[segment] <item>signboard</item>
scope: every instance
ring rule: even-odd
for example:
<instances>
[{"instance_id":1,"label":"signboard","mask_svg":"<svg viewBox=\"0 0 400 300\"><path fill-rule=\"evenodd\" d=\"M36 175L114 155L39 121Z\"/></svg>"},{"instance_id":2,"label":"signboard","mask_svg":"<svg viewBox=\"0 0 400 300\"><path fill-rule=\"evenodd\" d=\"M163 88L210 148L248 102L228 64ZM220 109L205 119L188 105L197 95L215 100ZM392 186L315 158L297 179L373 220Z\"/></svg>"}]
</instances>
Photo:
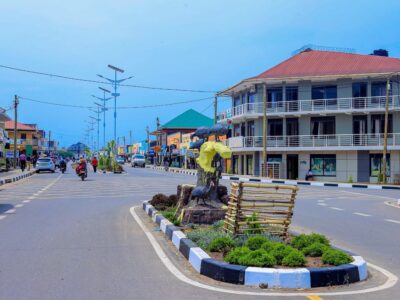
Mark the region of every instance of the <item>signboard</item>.
<instances>
[{"instance_id":1,"label":"signboard","mask_svg":"<svg viewBox=\"0 0 400 300\"><path fill-rule=\"evenodd\" d=\"M26 145L26 149L25 147L26 152L26 156L32 156L33 152L33 150L32 145Z\"/></svg>"},{"instance_id":2,"label":"signboard","mask_svg":"<svg viewBox=\"0 0 400 300\"><path fill-rule=\"evenodd\" d=\"M185 133L187 134L182 134L182 142L180 144L180 148L187 149L190 147L191 138L190 137L192 133Z\"/></svg>"},{"instance_id":3,"label":"signboard","mask_svg":"<svg viewBox=\"0 0 400 300\"><path fill-rule=\"evenodd\" d=\"M14 154L13 150L7 150L6 153L6 158L14 158ZM16 156L19 157L19 152L17 149L16 154Z\"/></svg>"},{"instance_id":4,"label":"signboard","mask_svg":"<svg viewBox=\"0 0 400 300\"><path fill-rule=\"evenodd\" d=\"M169 134L167 137L167 144L168 146L173 145L175 145L177 150L178 149L179 149L181 134L180 132L176 132L178 133Z\"/></svg>"}]
</instances>

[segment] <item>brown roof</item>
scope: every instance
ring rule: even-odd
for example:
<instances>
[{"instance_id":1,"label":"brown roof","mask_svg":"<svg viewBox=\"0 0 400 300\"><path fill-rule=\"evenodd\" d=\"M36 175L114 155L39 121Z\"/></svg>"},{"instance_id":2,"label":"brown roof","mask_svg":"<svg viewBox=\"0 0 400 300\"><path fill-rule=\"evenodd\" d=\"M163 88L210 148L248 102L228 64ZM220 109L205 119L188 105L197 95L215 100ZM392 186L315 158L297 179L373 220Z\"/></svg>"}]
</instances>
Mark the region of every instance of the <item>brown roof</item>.
<instances>
[{"instance_id":1,"label":"brown roof","mask_svg":"<svg viewBox=\"0 0 400 300\"><path fill-rule=\"evenodd\" d=\"M396 58L371 55L366 55L328 51L306 50L292 57L251 79L300 77L313 76L364 74L375 73L383 73L400 72L400 59Z\"/></svg>"},{"instance_id":2,"label":"brown roof","mask_svg":"<svg viewBox=\"0 0 400 300\"><path fill-rule=\"evenodd\" d=\"M30 125L17 122L17 130L32 131L36 131L36 128ZM5 128L6 130L10 130L14 129L15 122L13 121L15 120L5 121Z\"/></svg>"}]
</instances>

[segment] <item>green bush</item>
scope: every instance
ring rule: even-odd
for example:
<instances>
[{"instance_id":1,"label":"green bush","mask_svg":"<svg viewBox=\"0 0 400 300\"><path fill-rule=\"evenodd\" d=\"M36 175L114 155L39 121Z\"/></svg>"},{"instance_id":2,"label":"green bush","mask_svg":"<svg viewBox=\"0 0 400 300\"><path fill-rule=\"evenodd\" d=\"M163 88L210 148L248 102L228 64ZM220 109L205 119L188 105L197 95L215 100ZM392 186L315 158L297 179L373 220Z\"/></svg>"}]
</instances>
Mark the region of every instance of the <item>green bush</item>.
<instances>
[{"instance_id":1,"label":"green bush","mask_svg":"<svg viewBox=\"0 0 400 300\"><path fill-rule=\"evenodd\" d=\"M162 210L162 215L166 218L172 223L176 226L179 226L180 224L180 222L176 216L176 208L172 207L170 207L163 211Z\"/></svg>"},{"instance_id":2,"label":"green bush","mask_svg":"<svg viewBox=\"0 0 400 300\"><path fill-rule=\"evenodd\" d=\"M291 245L295 248L299 250L301 250L313 244L314 243L318 242L325 245L329 246L329 240L324 236L320 234L313 233L309 235L302 234L298 236L297 236L291 241Z\"/></svg>"},{"instance_id":3,"label":"green bush","mask_svg":"<svg viewBox=\"0 0 400 300\"><path fill-rule=\"evenodd\" d=\"M303 254L303 253L298 250L294 249L291 249L290 253L289 253L284 257L282 261L282 265L290 267L300 267L305 265L306 264L306 260Z\"/></svg>"},{"instance_id":4,"label":"green bush","mask_svg":"<svg viewBox=\"0 0 400 300\"><path fill-rule=\"evenodd\" d=\"M228 237L232 238L233 237L229 234L228 234L222 230L214 230L210 228L198 228L193 230L186 233L187 237L197 244L197 245L203 249L208 249L210 244L215 238L220 237Z\"/></svg>"},{"instance_id":5,"label":"green bush","mask_svg":"<svg viewBox=\"0 0 400 300\"><path fill-rule=\"evenodd\" d=\"M239 258L239 262L241 265L259 267L271 267L275 265L276 265L276 260L272 255L261 249L257 249L259 250L252 251L245 255Z\"/></svg>"},{"instance_id":6,"label":"green bush","mask_svg":"<svg viewBox=\"0 0 400 300\"><path fill-rule=\"evenodd\" d=\"M314 257L321 257L325 251L329 249L329 246L320 243L320 242L316 242L302 249L303 254L307 256Z\"/></svg>"},{"instance_id":7,"label":"green bush","mask_svg":"<svg viewBox=\"0 0 400 300\"><path fill-rule=\"evenodd\" d=\"M240 258L241 258L251 252L251 251L249 248L245 247L237 247L229 252L224 258L225 261L232 264L239 264L239 262Z\"/></svg>"},{"instance_id":8,"label":"green bush","mask_svg":"<svg viewBox=\"0 0 400 300\"><path fill-rule=\"evenodd\" d=\"M248 222L248 227L252 230L247 230L247 233L251 235L254 234L260 234L263 232L261 226L261 224L250 224L249 222L253 222L258 221L258 215L257 213L253 213L252 215L246 218L246 222Z\"/></svg>"},{"instance_id":9,"label":"green bush","mask_svg":"<svg viewBox=\"0 0 400 300\"><path fill-rule=\"evenodd\" d=\"M267 252L271 252L274 248L277 243L275 242L273 242L269 240L265 242L261 245L261 249L265 250Z\"/></svg>"},{"instance_id":10,"label":"green bush","mask_svg":"<svg viewBox=\"0 0 400 300\"><path fill-rule=\"evenodd\" d=\"M330 250L325 251L323 255L322 256L322 261L323 263L338 266L338 265L347 264L353 261L352 257L346 253L343 252L338 250L332 249L328 249Z\"/></svg>"},{"instance_id":11,"label":"green bush","mask_svg":"<svg viewBox=\"0 0 400 300\"><path fill-rule=\"evenodd\" d=\"M212 228L215 230L219 230L223 228L224 222L224 220L220 220L218 221L217 221L212 224Z\"/></svg>"},{"instance_id":12,"label":"green bush","mask_svg":"<svg viewBox=\"0 0 400 300\"><path fill-rule=\"evenodd\" d=\"M231 237L227 236L220 236L222 237L217 237L213 239L209 245L208 250L212 252L219 252L226 253L228 252L235 247L235 242Z\"/></svg>"},{"instance_id":13,"label":"green bush","mask_svg":"<svg viewBox=\"0 0 400 300\"><path fill-rule=\"evenodd\" d=\"M271 252L271 256L272 254L276 260L278 264L282 264L283 259L293 251L296 249L284 244L275 244Z\"/></svg>"},{"instance_id":14,"label":"green bush","mask_svg":"<svg viewBox=\"0 0 400 300\"><path fill-rule=\"evenodd\" d=\"M261 248L262 244L269 241L268 238L267 238L263 236L255 236L248 238L248 239L245 244L250 250L256 250Z\"/></svg>"}]
</instances>

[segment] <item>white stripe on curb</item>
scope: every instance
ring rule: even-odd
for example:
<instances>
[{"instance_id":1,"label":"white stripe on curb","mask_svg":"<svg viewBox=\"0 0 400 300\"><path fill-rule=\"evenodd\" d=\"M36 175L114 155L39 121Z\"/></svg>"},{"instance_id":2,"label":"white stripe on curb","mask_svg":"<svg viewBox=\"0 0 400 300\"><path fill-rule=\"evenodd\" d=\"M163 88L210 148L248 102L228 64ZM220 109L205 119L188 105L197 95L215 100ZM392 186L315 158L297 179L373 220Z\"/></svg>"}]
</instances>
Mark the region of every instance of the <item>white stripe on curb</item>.
<instances>
[{"instance_id":1,"label":"white stripe on curb","mask_svg":"<svg viewBox=\"0 0 400 300\"><path fill-rule=\"evenodd\" d=\"M189 261L190 263L196 271L200 273L201 271L201 263L203 259L210 258L210 256L204 251L199 247L192 247L194 248L190 248L189 257Z\"/></svg>"},{"instance_id":2,"label":"white stripe on curb","mask_svg":"<svg viewBox=\"0 0 400 300\"><path fill-rule=\"evenodd\" d=\"M179 251L180 245L180 243L181 239L186 238L186 235L181 231L174 231L172 237L172 242Z\"/></svg>"}]
</instances>

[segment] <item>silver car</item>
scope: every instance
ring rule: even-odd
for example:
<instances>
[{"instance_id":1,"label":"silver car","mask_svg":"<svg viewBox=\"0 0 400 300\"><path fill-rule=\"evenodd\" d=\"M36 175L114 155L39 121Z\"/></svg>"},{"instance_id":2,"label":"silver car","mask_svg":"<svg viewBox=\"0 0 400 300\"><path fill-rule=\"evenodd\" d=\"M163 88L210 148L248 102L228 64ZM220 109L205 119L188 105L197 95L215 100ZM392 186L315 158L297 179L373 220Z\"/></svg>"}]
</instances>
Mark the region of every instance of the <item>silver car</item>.
<instances>
[{"instance_id":1,"label":"silver car","mask_svg":"<svg viewBox=\"0 0 400 300\"><path fill-rule=\"evenodd\" d=\"M144 169L145 165L145 157L142 155L137 154L133 156L131 160L131 166L134 167L138 166L139 167L143 167Z\"/></svg>"},{"instance_id":2,"label":"silver car","mask_svg":"<svg viewBox=\"0 0 400 300\"><path fill-rule=\"evenodd\" d=\"M49 171L53 173L55 172L55 165L51 158L40 158L37 160L36 167L36 172L39 173L42 171Z\"/></svg>"}]
</instances>

